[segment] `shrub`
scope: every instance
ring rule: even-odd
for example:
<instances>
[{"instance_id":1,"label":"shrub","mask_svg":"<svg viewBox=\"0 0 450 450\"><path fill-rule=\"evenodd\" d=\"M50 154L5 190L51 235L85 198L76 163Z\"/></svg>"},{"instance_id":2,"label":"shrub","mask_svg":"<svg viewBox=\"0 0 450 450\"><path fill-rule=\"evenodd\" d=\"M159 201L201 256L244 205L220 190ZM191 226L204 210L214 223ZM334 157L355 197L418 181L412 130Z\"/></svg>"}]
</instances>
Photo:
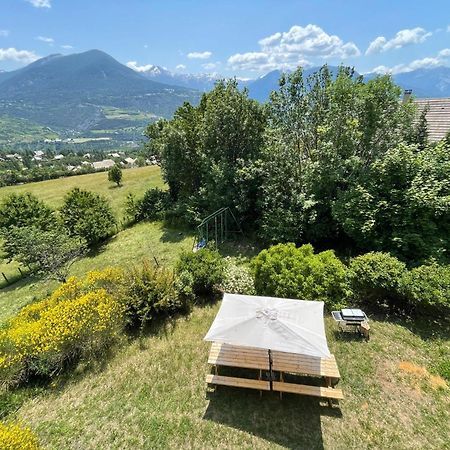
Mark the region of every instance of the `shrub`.
<instances>
[{"instance_id":1,"label":"shrub","mask_svg":"<svg viewBox=\"0 0 450 450\"><path fill-rule=\"evenodd\" d=\"M224 261L217 251L205 248L199 250L196 252L185 252L181 254L176 266L176 270L178 274L185 272L189 273L192 277L193 281L192 288L195 295L209 295L213 293L215 288L220 284L223 279L224 269Z\"/></svg>"},{"instance_id":2,"label":"shrub","mask_svg":"<svg viewBox=\"0 0 450 450\"><path fill-rule=\"evenodd\" d=\"M35 435L30 428L26 427L21 424L15 423L8 423L8 424L0 422L0 448L4 450L38 450L41 448Z\"/></svg>"},{"instance_id":3,"label":"shrub","mask_svg":"<svg viewBox=\"0 0 450 450\"><path fill-rule=\"evenodd\" d=\"M66 195L63 206L61 209L61 216L64 224L71 236L78 236L84 238L89 245L95 244L103 240L112 234L113 227L117 224L111 208L107 200L95 193L75 188Z\"/></svg>"},{"instance_id":4,"label":"shrub","mask_svg":"<svg viewBox=\"0 0 450 450\"><path fill-rule=\"evenodd\" d=\"M406 267L404 263L387 253L377 252L371 252L352 259L349 269L349 275L355 298L362 303L377 305L387 304L391 307L399 307L404 306L403 296L401 292L402 288L402 279L406 271Z\"/></svg>"},{"instance_id":5,"label":"shrub","mask_svg":"<svg viewBox=\"0 0 450 450\"><path fill-rule=\"evenodd\" d=\"M111 294L117 281L121 277L120 273L111 269L101 272L92 272L83 280L71 278L48 298L25 307L0 331L0 378L6 385L26 380L31 375L51 376L61 371L66 363L81 358L88 360L110 345L117 336L123 325L123 305Z\"/></svg>"},{"instance_id":6,"label":"shrub","mask_svg":"<svg viewBox=\"0 0 450 450\"><path fill-rule=\"evenodd\" d=\"M126 213L130 220L134 222L145 220L159 220L164 218L165 213L171 205L171 202L169 193L158 188L153 188L146 191L143 198L136 200L133 195L130 194L127 199L126 209Z\"/></svg>"},{"instance_id":7,"label":"shrub","mask_svg":"<svg viewBox=\"0 0 450 450\"><path fill-rule=\"evenodd\" d=\"M292 243L275 245L257 255L252 262L255 272L255 282L256 292L261 295L324 301L328 308L335 308L344 305L350 294L347 278L346 267L339 260L331 250L315 254L313 247L309 244L298 248Z\"/></svg>"},{"instance_id":8,"label":"shrub","mask_svg":"<svg viewBox=\"0 0 450 450\"><path fill-rule=\"evenodd\" d=\"M55 223L52 210L36 197L30 193L23 194L12 194L5 198L0 206L0 229L7 230L13 226L18 227L30 226L32 225L41 229L46 230L53 227Z\"/></svg>"},{"instance_id":9,"label":"shrub","mask_svg":"<svg viewBox=\"0 0 450 450\"><path fill-rule=\"evenodd\" d=\"M423 265L415 268L405 273L402 280L402 291L409 305L418 312L425 312L434 309L450 309L450 265L445 265L441 266L435 263L428 265Z\"/></svg>"},{"instance_id":10,"label":"shrub","mask_svg":"<svg viewBox=\"0 0 450 450\"><path fill-rule=\"evenodd\" d=\"M230 258L226 258L226 262L223 279L221 286L224 292L247 295L255 295L256 293L253 276L250 270L244 266L235 264Z\"/></svg>"},{"instance_id":11,"label":"shrub","mask_svg":"<svg viewBox=\"0 0 450 450\"><path fill-rule=\"evenodd\" d=\"M173 272L162 267L158 267L148 261L144 260L141 266L132 268L124 277L123 285L124 300L128 322L133 326L139 325L141 329L151 320L157 317L160 318L172 314L181 309L185 306L182 296L179 296L174 282L174 276Z\"/></svg>"}]
</instances>

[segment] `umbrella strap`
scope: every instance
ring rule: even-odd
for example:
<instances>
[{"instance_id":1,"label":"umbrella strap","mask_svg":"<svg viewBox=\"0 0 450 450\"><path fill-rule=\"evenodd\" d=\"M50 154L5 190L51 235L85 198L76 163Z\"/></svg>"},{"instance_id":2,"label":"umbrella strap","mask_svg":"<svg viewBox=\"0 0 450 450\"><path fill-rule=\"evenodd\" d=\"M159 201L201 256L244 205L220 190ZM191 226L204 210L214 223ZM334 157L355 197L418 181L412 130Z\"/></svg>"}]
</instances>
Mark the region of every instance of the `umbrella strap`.
<instances>
[{"instance_id":1,"label":"umbrella strap","mask_svg":"<svg viewBox=\"0 0 450 450\"><path fill-rule=\"evenodd\" d=\"M272 365L273 363L272 356L270 348L268 351L269 365L269 375L270 387L270 391L273 391L273 376Z\"/></svg>"}]
</instances>

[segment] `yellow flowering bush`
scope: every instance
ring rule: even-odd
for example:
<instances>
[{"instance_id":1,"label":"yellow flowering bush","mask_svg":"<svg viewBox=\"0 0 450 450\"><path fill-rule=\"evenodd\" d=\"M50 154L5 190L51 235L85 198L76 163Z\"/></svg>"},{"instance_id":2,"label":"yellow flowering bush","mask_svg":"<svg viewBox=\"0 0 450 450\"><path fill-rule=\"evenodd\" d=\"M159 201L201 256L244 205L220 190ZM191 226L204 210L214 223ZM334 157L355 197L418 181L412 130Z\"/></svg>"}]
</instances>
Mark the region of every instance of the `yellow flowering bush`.
<instances>
[{"instance_id":1,"label":"yellow flowering bush","mask_svg":"<svg viewBox=\"0 0 450 450\"><path fill-rule=\"evenodd\" d=\"M96 353L116 338L123 326L124 308L121 302L113 295L114 285L121 278L121 273L113 268L89 273L83 281L72 277L48 298L25 307L0 332L0 379L6 384L26 379L29 374L37 374L50 376L61 370L66 362L81 357L89 358L89 356Z\"/></svg>"},{"instance_id":2,"label":"yellow flowering bush","mask_svg":"<svg viewBox=\"0 0 450 450\"><path fill-rule=\"evenodd\" d=\"M38 440L30 428L20 425L22 424L12 423L7 424L0 422L0 448L3 450L38 450L42 448L39 445Z\"/></svg>"}]
</instances>

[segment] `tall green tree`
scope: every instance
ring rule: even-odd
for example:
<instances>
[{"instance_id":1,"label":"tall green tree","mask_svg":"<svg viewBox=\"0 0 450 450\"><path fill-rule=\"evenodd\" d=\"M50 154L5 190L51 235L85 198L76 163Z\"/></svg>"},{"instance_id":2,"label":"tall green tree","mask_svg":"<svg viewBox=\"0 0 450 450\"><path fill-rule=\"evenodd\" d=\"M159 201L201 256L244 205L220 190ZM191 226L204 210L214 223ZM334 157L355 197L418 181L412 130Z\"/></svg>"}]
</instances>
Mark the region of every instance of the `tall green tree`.
<instances>
[{"instance_id":1,"label":"tall green tree","mask_svg":"<svg viewBox=\"0 0 450 450\"><path fill-rule=\"evenodd\" d=\"M234 207L243 221L254 214L255 194L252 184L243 183L242 179L251 180L258 174L251 166L259 157L263 142L263 134L266 123L264 108L254 100L249 99L247 91L241 91L236 80L219 81L213 90L203 96L198 106L194 107L187 103L178 109L172 121L161 121L149 126L146 132L149 141L147 145L150 154L156 156L161 163L164 179L168 184L172 199L182 206L187 219L194 222L203 216L223 206Z\"/></svg>"},{"instance_id":2,"label":"tall green tree","mask_svg":"<svg viewBox=\"0 0 450 450\"><path fill-rule=\"evenodd\" d=\"M117 184L117 186L120 186L122 179L122 171L120 167L116 164L108 170L108 180Z\"/></svg>"}]
</instances>

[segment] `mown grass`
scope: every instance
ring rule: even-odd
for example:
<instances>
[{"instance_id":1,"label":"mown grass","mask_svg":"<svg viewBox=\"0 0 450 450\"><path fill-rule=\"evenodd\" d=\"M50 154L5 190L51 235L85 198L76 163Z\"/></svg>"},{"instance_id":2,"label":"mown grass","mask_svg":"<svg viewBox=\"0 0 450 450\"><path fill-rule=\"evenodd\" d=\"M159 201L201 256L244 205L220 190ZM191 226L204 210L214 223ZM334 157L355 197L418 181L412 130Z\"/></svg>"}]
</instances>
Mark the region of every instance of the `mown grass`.
<instances>
[{"instance_id":1,"label":"mown grass","mask_svg":"<svg viewBox=\"0 0 450 450\"><path fill-rule=\"evenodd\" d=\"M275 395L266 392L261 399L258 392L221 387L215 394L207 390L204 379L209 370L207 359L209 345L202 340L218 309L218 303L202 307L195 307L189 317L178 319L143 339L131 341L98 369L78 370L75 375L60 378L42 394L25 402L14 415L32 426L39 436L44 447L50 449L74 449L225 448L274 448L329 449L367 448L380 449L445 449L450 441L450 390L442 380L429 374L427 369L441 349L449 350L449 333L443 330L430 340L410 331L408 324L372 319L372 338L368 343L350 334L338 335L330 318L326 319L327 333L331 350L336 356L342 377L340 385L346 395L339 407L330 408L318 399L301 396L285 395L282 401Z\"/></svg>"},{"instance_id":2,"label":"mown grass","mask_svg":"<svg viewBox=\"0 0 450 450\"><path fill-rule=\"evenodd\" d=\"M72 189L76 187L95 192L104 196L109 200L114 211L119 219L123 218L124 209L127 195L132 193L138 196L143 194L149 187L163 187L163 183L160 172L159 166L147 166L142 168L124 169L123 174L122 186L118 187L109 181L107 172L101 172L38 182L12 186L8 186L0 188L0 201L11 193L21 193L30 192L53 208L57 208L62 205L65 194Z\"/></svg>"}]
</instances>

